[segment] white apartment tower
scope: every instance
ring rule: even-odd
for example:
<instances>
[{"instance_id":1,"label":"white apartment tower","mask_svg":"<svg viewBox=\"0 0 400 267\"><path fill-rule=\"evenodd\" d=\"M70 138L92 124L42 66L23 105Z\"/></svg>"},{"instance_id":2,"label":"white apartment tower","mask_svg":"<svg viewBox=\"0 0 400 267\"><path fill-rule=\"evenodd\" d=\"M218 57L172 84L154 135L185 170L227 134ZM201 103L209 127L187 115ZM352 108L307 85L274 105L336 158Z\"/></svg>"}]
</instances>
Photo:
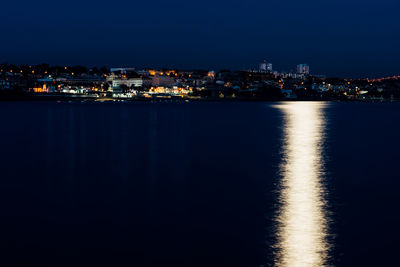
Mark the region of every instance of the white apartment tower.
<instances>
[{"instance_id":1,"label":"white apartment tower","mask_svg":"<svg viewBox=\"0 0 400 267\"><path fill-rule=\"evenodd\" d=\"M308 75L310 73L310 69L309 65L305 64L300 64L298 65L297 66L297 73L300 74Z\"/></svg>"}]
</instances>

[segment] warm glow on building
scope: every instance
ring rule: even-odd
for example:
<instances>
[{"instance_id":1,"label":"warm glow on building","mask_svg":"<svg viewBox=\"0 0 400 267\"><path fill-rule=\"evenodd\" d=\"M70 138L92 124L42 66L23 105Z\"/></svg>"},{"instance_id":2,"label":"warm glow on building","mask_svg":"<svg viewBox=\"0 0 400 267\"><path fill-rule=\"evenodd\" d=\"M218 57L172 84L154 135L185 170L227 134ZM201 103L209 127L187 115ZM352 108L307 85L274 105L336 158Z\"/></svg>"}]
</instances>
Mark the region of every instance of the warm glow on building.
<instances>
[{"instance_id":1,"label":"warm glow on building","mask_svg":"<svg viewBox=\"0 0 400 267\"><path fill-rule=\"evenodd\" d=\"M38 87L32 88L33 92L36 93L47 93L48 91L48 86L47 88L46 84L44 84L43 87Z\"/></svg>"}]
</instances>

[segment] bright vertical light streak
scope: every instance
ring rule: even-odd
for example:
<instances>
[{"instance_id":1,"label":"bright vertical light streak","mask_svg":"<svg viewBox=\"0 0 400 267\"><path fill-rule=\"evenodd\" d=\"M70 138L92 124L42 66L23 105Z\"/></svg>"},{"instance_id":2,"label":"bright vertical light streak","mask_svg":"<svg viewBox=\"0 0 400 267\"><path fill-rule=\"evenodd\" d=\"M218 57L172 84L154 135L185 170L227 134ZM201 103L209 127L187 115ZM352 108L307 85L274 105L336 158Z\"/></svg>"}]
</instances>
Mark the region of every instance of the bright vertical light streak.
<instances>
[{"instance_id":1,"label":"bright vertical light streak","mask_svg":"<svg viewBox=\"0 0 400 267\"><path fill-rule=\"evenodd\" d=\"M326 266L329 248L329 244L327 240L328 230L328 219L326 209L325 189L323 185L324 171L323 146L325 126L324 111L326 104L317 102L291 102L276 106L284 113L284 130L283 157L280 169L281 173L281 180L279 188L279 210L276 217L276 249L275 262L276 266L300 267L305 266Z\"/></svg>"}]
</instances>

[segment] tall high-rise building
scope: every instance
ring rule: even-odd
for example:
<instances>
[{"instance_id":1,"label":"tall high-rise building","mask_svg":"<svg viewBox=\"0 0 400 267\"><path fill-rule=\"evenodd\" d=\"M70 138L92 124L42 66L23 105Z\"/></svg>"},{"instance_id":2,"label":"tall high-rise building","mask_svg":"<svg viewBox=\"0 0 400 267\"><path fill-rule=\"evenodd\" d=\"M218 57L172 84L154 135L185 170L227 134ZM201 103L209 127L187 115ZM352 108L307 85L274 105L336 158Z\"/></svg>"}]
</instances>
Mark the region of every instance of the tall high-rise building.
<instances>
[{"instance_id":1,"label":"tall high-rise building","mask_svg":"<svg viewBox=\"0 0 400 267\"><path fill-rule=\"evenodd\" d=\"M299 74L303 74L308 75L310 73L310 69L309 65L305 64L301 64L297 65L297 73Z\"/></svg>"},{"instance_id":2,"label":"tall high-rise building","mask_svg":"<svg viewBox=\"0 0 400 267\"><path fill-rule=\"evenodd\" d=\"M267 63L267 62L265 59L263 62L259 64L259 71L264 72L268 71L271 72L272 72L272 63Z\"/></svg>"},{"instance_id":3,"label":"tall high-rise building","mask_svg":"<svg viewBox=\"0 0 400 267\"><path fill-rule=\"evenodd\" d=\"M267 71L267 63L265 59L264 62L260 63L259 66L259 70L263 72Z\"/></svg>"}]
</instances>

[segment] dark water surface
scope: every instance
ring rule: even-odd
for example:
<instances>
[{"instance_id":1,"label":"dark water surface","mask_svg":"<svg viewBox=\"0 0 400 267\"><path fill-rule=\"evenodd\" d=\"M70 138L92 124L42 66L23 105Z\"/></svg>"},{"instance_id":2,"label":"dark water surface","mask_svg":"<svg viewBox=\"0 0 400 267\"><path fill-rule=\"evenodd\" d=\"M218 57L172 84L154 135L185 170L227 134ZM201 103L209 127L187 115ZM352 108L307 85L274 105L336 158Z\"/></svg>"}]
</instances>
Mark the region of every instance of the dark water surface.
<instances>
[{"instance_id":1,"label":"dark water surface","mask_svg":"<svg viewBox=\"0 0 400 267\"><path fill-rule=\"evenodd\" d=\"M329 103L307 102L273 103L110 103L0 102L0 168L0 266L294 266L397 266L400 237L399 191L400 183L400 103Z\"/></svg>"}]
</instances>

